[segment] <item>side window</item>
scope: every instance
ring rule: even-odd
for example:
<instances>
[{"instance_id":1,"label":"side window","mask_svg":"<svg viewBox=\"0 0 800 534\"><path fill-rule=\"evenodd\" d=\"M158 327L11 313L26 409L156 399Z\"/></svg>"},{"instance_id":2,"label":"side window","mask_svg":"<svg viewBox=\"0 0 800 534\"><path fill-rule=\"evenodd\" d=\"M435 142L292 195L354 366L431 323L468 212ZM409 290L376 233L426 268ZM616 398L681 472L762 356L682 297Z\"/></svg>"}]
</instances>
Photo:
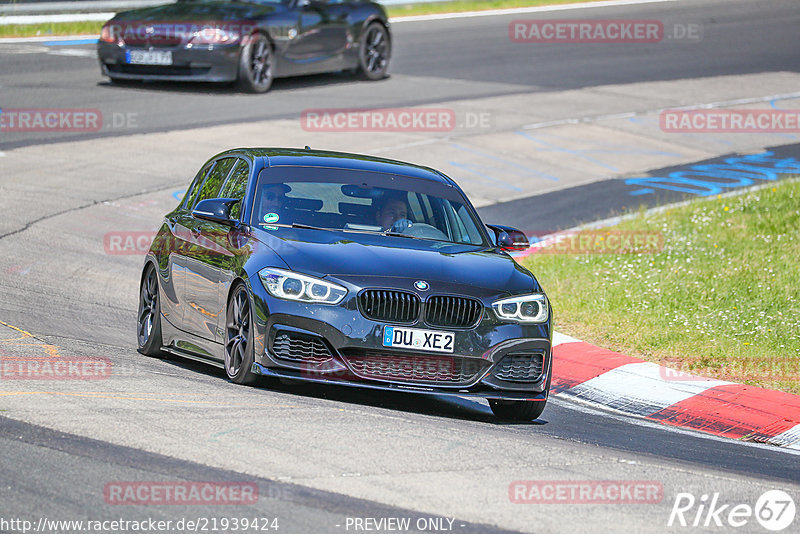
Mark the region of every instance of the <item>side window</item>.
<instances>
[{"instance_id":1,"label":"side window","mask_svg":"<svg viewBox=\"0 0 800 534\"><path fill-rule=\"evenodd\" d=\"M197 199L193 202L192 206L195 206L199 201L217 197L223 183L229 172L238 158L226 158L218 161L207 177L201 189Z\"/></svg>"},{"instance_id":2,"label":"side window","mask_svg":"<svg viewBox=\"0 0 800 534\"><path fill-rule=\"evenodd\" d=\"M231 210L231 216L236 219L240 219L243 200L247 189L248 179L250 171L249 165L246 161L239 159L229 177L221 189L219 196L221 198L235 198L240 199L240 202L234 205Z\"/></svg>"},{"instance_id":3,"label":"side window","mask_svg":"<svg viewBox=\"0 0 800 534\"><path fill-rule=\"evenodd\" d=\"M181 209L186 209L189 207L194 205L196 198L203 183L210 170L213 166L213 162L200 170L190 187L185 194L181 204Z\"/></svg>"}]
</instances>

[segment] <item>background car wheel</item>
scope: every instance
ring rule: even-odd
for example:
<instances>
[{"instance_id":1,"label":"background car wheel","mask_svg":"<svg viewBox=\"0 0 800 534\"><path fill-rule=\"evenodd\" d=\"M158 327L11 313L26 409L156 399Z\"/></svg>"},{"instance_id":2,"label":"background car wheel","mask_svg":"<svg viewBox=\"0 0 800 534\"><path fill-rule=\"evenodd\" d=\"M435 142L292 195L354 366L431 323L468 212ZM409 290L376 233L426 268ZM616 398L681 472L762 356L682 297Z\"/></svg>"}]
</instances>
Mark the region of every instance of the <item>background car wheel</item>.
<instances>
[{"instance_id":1,"label":"background car wheel","mask_svg":"<svg viewBox=\"0 0 800 534\"><path fill-rule=\"evenodd\" d=\"M273 55L271 46L267 38L261 34L256 34L248 37L248 42L243 48L240 55L237 84L242 91L253 93L263 93L268 91L272 84L274 72L273 67Z\"/></svg>"},{"instance_id":2,"label":"background car wheel","mask_svg":"<svg viewBox=\"0 0 800 534\"><path fill-rule=\"evenodd\" d=\"M253 385L259 378L252 374L250 370L254 360L253 333L253 327L252 314L249 295L245 286L240 284L233 292L229 302L226 317L226 328L224 352L226 373L231 381L238 384Z\"/></svg>"},{"instance_id":3,"label":"background car wheel","mask_svg":"<svg viewBox=\"0 0 800 534\"><path fill-rule=\"evenodd\" d=\"M144 355L160 357L161 353L162 340L160 306L157 274L155 268L149 263L143 274L140 290L139 308L137 326L138 351Z\"/></svg>"},{"instance_id":4,"label":"background car wheel","mask_svg":"<svg viewBox=\"0 0 800 534\"><path fill-rule=\"evenodd\" d=\"M391 53L391 43L387 29L381 23L373 22L363 32L359 49L359 65L358 72L360 77L370 80L378 80L386 77Z\"/></svg>"}]
</instances>

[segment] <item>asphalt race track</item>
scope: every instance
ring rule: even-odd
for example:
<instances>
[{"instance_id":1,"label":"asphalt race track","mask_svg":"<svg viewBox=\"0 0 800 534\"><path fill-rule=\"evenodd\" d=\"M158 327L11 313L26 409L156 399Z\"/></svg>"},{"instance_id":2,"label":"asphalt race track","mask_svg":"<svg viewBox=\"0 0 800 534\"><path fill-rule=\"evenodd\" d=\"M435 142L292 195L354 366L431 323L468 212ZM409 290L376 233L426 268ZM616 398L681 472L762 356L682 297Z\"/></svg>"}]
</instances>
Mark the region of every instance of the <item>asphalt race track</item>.
<instances>
[{"instance_id":1,"label":"asphalt race track","mask_svg":"<svg viewBox=\"0 0 800 534\"><path fill-rule=\"evenodd\" d=\"M717 495L720 503L753 505L766 490L780 489L800 499L800 457L795 452L675 430L553 396L541 419L527 424L499 424L484 401L275 383L249 388L228 383L223 371L177 358L151 359L137 353L134 333L141 254L110 250L104 240L113 232L153 231L205 159L233 145L302 145L392 156L439 166L463 185L487 220L538 230L562 228L608 216L639 204L652 206L698 195L691 192L644 187L640 177L664 177L695 164L725 164L730 157L769 149L777 159L800 158L800 139L797 135L675 139L646 127L657 108L760 97L788 110L800 96L800 13L794 0L694 0L545 13L396 23L392 78L376 83L357 82L342 74L278 81L269 95L241 95L226 87L150 84L116 87L101 79L91 44L0 43L0 108L90 108L102 110L105 125L99 132L0 132L0 358L91 357L110 363L111 375L99 381L0 381L0 531L22 531L1 520L180 520L207 521L239 516L279 522L280 532L357 532L355 519L411 518L412 531L503 532L665 532L678 494ZM511 19L538 18L650 19L703 26L700 42L595 45L555 44L532 47L508 41ZM398 107L449 106L459 114L491 113L491 128L430 135L308 132L298 126L299 113L310 108ZM653 504L519 504L512 501L509 487L519 480L601 480L657 482L664 497ZM134 482L240 482L258 487L258 502L246 505L118 505L104 493L110 485ZM638 152L575 152L608 136L611 130L624 143L642 143ZM670 532L727 532L711 523L669 528ZM551 152L526 151L521 132L533 137ZM494 149L505 159L493 167L476 163ZM753 517L740 532L767 532ZM560 123L551 129L524 127L549 121ZM635 121L605 115L636 112ZM51 526L43 531L72 531Z\"/></svg>"}]
</instances>

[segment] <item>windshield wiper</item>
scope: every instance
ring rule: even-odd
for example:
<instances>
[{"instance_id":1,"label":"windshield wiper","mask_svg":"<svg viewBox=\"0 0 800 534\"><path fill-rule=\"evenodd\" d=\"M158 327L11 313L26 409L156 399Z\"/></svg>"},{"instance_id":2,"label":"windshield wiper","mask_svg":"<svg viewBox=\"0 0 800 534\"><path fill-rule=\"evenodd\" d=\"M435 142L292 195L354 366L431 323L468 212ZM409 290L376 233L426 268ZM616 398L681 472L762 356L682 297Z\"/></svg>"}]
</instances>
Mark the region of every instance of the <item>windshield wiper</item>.
<instances>
[{"instance_id":1,"label":"windshield wiper","mask_svg":"<svg viewBox=\"0 0 800 534\"><path fill-rule=\"evenodd\" d=\"M306 229L315 230L332 230L328 228L318 227L301 223L292 223L291 227L294 228Z\"/></svg>"},{"instance_id":2,"label":"windshield wiper","mask_svg":"<svg viewBox=\"0 0 800 534\"><path fill-rule=\"evenodd\" d=\"M396 237L400 237L412 239L420 239L418 237L398 232L387 231L382 233L384 234L382 235Z\"/></svg>"}]
</instances>

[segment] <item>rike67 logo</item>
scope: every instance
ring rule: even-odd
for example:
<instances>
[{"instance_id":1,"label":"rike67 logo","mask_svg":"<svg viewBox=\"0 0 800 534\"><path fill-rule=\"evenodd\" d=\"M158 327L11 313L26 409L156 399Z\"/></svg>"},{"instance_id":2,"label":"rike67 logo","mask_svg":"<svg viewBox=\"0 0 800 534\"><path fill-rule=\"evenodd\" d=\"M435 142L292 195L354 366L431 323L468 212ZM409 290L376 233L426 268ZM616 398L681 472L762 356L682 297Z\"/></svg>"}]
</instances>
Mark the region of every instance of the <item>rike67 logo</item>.
<instances>
[{"instance_id":1,"label":"rike67 logo","mask_svg":"<svg viewBox=\"0 0 800 534\"><path fill-rule=\"evenodd\" d=\"M678 493L675 500L667 525L669 527L690 527L721 528L727 531L740 528L751 523L754 518L766 530L776 532L785 530L794 523L796 512L795 502L790 495L780 490L768 490L757 499L754 507L748 504L721 503L719 493L704 494L698 499L690 493Z\"/></svg>"}]
</instances>

